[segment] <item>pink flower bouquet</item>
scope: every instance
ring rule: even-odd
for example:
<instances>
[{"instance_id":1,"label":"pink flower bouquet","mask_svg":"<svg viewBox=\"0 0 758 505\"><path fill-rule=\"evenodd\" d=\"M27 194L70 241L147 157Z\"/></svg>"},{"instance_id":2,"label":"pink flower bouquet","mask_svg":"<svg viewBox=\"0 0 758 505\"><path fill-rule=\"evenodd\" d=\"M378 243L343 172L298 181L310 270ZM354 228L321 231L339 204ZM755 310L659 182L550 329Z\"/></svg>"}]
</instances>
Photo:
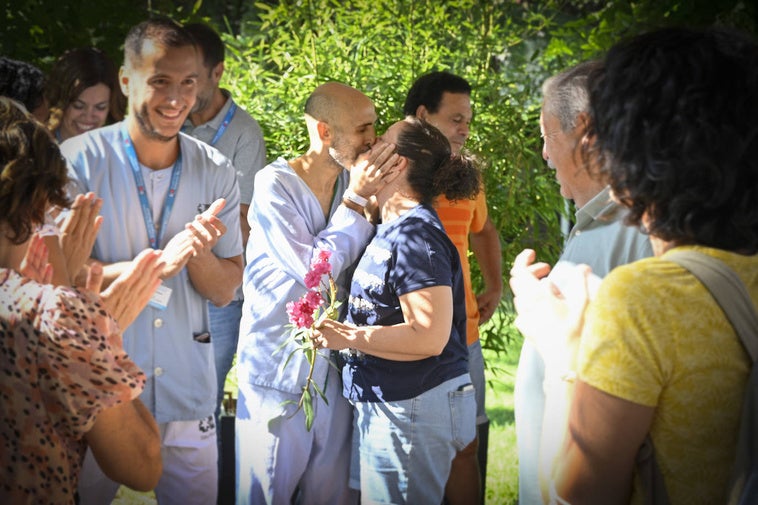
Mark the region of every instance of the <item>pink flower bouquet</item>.
<instances>
[{"instance_id":1,"label":"pink flower bouquet","mask_svg":"<svg viewBox=\"0 0 758 505\"><path fill-rule=\"evenodd\" d=\"M306 382L302 388L302 393L295 413L302 408L305 415L307 430L311 429L314 418L313 402L315 391L326 403L325 390L326 384L321 389L313 379L316 357L328 358L318 353L315 343L312 339L313 330L326 318L336 319L338 315L337 287L332 275L329 260L331 255L330 251L322 249L312 261L309 270L303 279L308 290L298 301L291 301L286 304L286 308L292 328L290 338L282 347L286 346L290 341L294 340L298 347L286 358L285 367L294 353L299 351L305 354L310 366Z\"/></svg>"}]
</instances>

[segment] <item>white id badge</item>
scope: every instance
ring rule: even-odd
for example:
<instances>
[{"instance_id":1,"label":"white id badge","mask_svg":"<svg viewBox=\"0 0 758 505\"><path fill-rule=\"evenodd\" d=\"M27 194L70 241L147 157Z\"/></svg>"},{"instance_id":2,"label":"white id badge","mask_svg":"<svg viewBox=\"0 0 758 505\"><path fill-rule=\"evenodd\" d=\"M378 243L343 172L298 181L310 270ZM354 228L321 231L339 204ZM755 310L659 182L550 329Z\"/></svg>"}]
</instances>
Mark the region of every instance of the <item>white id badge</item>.
<instances>
[{"instance_id":1,"label":"white id badge","mask_svg":"<svg viewBox=\"0 0 758 505\"><path fill-rule=\"evenodd\" d=\"M160 310L166 310L172 292L171 288L168 287L161 283L149 301L149 305Z\"/></svg>"}]
</instances>

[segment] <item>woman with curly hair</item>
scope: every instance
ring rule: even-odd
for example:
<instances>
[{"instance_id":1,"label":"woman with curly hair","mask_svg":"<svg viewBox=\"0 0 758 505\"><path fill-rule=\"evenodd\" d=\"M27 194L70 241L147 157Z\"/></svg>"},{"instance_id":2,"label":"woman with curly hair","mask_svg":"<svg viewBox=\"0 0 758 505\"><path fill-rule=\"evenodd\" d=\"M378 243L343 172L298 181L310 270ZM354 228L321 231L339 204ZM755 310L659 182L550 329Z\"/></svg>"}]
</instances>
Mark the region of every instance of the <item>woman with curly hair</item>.
<instances>
[{"instance_id":1,"label":"woman with curly hair","mask_svg":"<svg viewBox=\"0 0 758 505\"><path fill-rule=\"evenodd\" d=\"M566 439L553 470L553 499L559 503L642 504L647 490L634 466L638 451L649 433L671 504L724 504L735 455L743 396L752 363L734 328L706 287L692 273L672 260L677 252L693 251L721 261L738 275L754 303L758 302L758 99L758 43L746 35L721 29L698 30L667 27L616 44L588 79L595 151L617 199L629 209L629 224L642 225L650 235L655 256L616 268L603 281L585 313L563 297L551 297L533 274L540 265L531 265L528 257L517 258L511 280L519 315L518 326L549 357L549 348L560 343L544 338L536 323L544 324L550 312L534 300L543 299L575 317L554 318L566 324L565 342L573 357L552 369L565 379L571 399Z\"/></svg>"},{"instance_id":2,"label":"woman with curly hair","mask_svg":"<svg viewBox=\"0 0 758 505\"><path fill-rule=\"evenodd\" d=\"M0 100L0 311L0 405L0 444L0 503L27 504L38 503L73 504L85 447L90 446L107 474L136 489L148 490L155 486L162 470L158 425L138 398L147 378L123 350L121 333L143 309L160 282L158 276L162 267L159 252L145 250L124 274L102 294L98 295L102 274L101 266L93 266L85 289L51 286L52 271L43 240L35 232L44 222L49 205L68 206L65 192L67 168L58 148L44 127L21 109L19 104L3 96Z\"/></svg>"},{"instance_id":3,"label":"woman with curly hair","mask_svg":"<svg viewBox=\"0 0 758 505\"><path fill-rule=\"evenodd\" d=\"M412 116L391 126L381 139L396 145L399 175L376 194L382 221L353 273L346 324L327 319L316 334L316 342L324 347L345 351L347 361L343 368L343 393L354 405L353 462L350 486L360 490L364 503L441 503L453 456L475 439L476 395L468 371L465 300L461 264L457 249L448 237L431 203L441 193L451 200L476 197L481 188L481 174L471 158L452 154L448 140L438 129Z\"/></svg>"},{"instance_id":4,"label":"woman with curly hair","mask_svg":"<svg viewBox=\"0 0 758 505\"><path fill-rule=\"evenodd\" d=\"M47 102L44 97L45 75L41 70L31 63L0 56L0 96L5 96L13 99L20 103L39 121L46 125L49 118L49 110Z\"/></svg>"},{"instance_id":5,"label":"woman with curly hair","mask_svg":"<svg viewBox=\"0 0 758 505\"><path fill-rule=\"evenodd\" d=\"M126 99L121 91L118 81L118 70L103 50L91 47L67 50L55 63L48 77L45 95L50 108L50 116L48 127L59 143L69 138L93 129L122 120L126 109Z\"/></svg>"}]
</instances>

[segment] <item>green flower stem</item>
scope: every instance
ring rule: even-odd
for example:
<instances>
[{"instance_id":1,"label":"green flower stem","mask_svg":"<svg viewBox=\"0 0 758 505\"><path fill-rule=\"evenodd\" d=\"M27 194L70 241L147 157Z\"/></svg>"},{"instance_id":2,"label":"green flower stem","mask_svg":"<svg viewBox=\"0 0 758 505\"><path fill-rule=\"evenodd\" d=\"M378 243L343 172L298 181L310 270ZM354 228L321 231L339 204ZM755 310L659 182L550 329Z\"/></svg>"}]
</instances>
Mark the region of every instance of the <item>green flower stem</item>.
<instances>
[{"instance_id":1,"label":"green flower stem","mask_svg":"<svg viewBox=\"0 0 758 505\"><path fill-rule=\"evenodd\" d=\"M306 379L306 382L303 388L304 391L298 403L298 409L302 407L305 401L306 395L309 399L313 399L310 393L310 388L313 381L313 374L314 374L317 350L315 342L311 337L311 332L309 331L306 337L310 343L311 347L311 351L306 353L310 366L308 375Z\"/></svg>"}]
</instances>

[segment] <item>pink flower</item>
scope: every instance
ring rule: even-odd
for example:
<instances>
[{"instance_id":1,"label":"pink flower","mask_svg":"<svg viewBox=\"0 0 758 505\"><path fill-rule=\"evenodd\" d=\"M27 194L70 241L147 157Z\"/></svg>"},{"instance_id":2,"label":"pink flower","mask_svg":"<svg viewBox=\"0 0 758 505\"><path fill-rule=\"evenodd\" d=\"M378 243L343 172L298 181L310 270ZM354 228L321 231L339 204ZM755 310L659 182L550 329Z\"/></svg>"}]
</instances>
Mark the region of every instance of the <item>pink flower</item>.
<instances>
[{"instance_id":1,"label":"pink flower","mask_svg":"<svg viewBox=\"0 0 758 505\"><path fill-rule=\"evenodd\" d=\"M304 283L308 289L313 289L319 286L322 274L313 270L309 270L311 271L307 272L304 278Z\"/></svg>"},{"instance_id":2,"label":"pink flower","mask_svg":"<svg viewBox=\"0 0 758 505\"><path fill-rule=\"evenodd\" d=\"M304 277L304 282L308 290L299 300L287 302L286 308L290 323L294 326L290 337L305 354L310 366L309 373L300 399L298 403L298 409L303 408L305 412L306 428L310 431L313 421L314 413L312 403L317 394L326 399L322 390L315 385L313 375L317 355L328 360L328 356L317 353L317 346L312 337L314 320L318 317L320 321L325 317L335 319L338 314L337 288L331 273L332 269L330 262L331 252L322 248L311 262L309 270ZM327 282L321 283L323 275L328 275ZM327 308L322 307L328 302Z\"/></svg>"},{"instance_id":3,"label":"pink flower","mask_svg":"<svg viewBox=\"0 0 758 505\"><path fill-rule=\"evenodd\" d=\"M313 315L316 307L308 303L304 296L296 302L289 301L286 305L286 307L290 322L298 328L308 328L313 324L314 320Z\"/></svg>"},{"instance_id":4,"label":"pink flower","mask_svg":"<svg viewBox=\"0 0 758 505\"><path fill-rule=\"evenodd\" d=\"M304 283L308 289L313 289L319 287L321 281L321 277L331 273L331 265L329 261L331 255L331 251L324 249L320 249L317 256L311 261L310 269L306 274L304 278Z\"/></svg>"},{"instance_id":5,"label":"pink flower","mask_svg":"<svg viewBox=\"0 0 758 505\"><path fill-rule=\"evenodd\" d=\"M311 265L311 271L309 272L319 276L319 278L324 275L331 273L331 264L328 262L318 262L320 263L315 263Z\"/></svg>"},{"instance_id":6,"label":"pink flower","mask_svg":"<svg viewBox=\"0 0 758 505\"><path fill-rule=\"evenodd\" d=\"M316 258L311 262L311 272L314 272L319 275L325 275L331 273L331 265L329 262L331 255L331 251L325 249L321 249L318 254Z\"/></svg>"},{"instance_id":7,"label":"pink flower","mask_svg":"<svg viewBox=\"0 0 758 505\"><path fill-rule=\"evenodd\" d=\"M306 293L303 297L307 304L311 306L314 310L323 304L324 299L320 291L313 291L313 290Z\"/></svg>"},{"instance_id":8,"label":"pink flower","mask_svg":"<svg viewBox=\"0 0 758 505\"><path fill-rule=\"evenodd\" d=\"M318 257L318 261L321 262L328 262L331 256L331 251L325 249L321 249L319 252Z\"/></svg>"}]
</instances>

